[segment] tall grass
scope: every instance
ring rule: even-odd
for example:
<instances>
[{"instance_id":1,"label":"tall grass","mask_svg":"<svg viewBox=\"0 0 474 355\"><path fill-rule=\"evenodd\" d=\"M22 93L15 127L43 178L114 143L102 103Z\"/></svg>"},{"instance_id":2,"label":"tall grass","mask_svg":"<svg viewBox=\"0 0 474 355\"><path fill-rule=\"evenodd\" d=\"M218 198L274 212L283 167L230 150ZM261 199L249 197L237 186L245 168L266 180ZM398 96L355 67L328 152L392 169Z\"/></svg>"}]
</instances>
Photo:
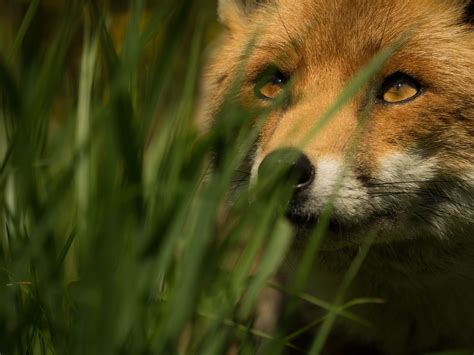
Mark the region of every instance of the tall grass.
<instances>
[{"instance_id":1,"label":"tall grass","mask_svg":"<svg viewBox=\"0 0 474 355\"><path fill-rule=\"evenodd\" d=\"M229 192L243 178L237 174L257 134L248 114L229 99L208 133L199 133L193 121L204 48L214 33L214 3L203 1L192 4L164 0L155 8L147 7L143 0L130 1L123 36L114 24L119 11L96 1L70 1L65 8L44 9L39 1L32 1L27 5L10 4L9 11L18 11L17 21L4 15L1 32L12 35L2 43L0 58L1 147L0 184L0 354L117 354L221 354L237 343L243 353L254 353L257 339L265 339L272 355L295 347L287 333L266 334L251 327L258 296L282 262L291 241L291 230L283 217L282 202L289 198L288 185L270 181L243 191L229 204ZM343 283L334 305L301 293L328 221L324 217L303 259L293 289L283 291L329 311L324 318L302 330L312 334L316 325L323 323L311 351L318 354L337 315L355 319L342 298L367 250L363 248ZM325 122L367 81L391 53L383 52L354 82L325 117ZM220 163L209 169L217 150ZM57 20L49 25L51 12Z\"/></svg>"}]
</instances>

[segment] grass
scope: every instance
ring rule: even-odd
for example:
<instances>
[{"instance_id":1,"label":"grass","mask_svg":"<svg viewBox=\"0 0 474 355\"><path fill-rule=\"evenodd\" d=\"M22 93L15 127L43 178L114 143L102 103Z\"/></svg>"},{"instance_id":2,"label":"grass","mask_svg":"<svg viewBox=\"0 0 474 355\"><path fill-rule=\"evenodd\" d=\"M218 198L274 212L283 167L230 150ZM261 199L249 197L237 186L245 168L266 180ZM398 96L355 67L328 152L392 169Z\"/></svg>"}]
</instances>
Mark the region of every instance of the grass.
<instances>
[{"instance_id":1,"label":"grass","mask_svg":"<svg viewBox=\"0 0 474 355\"><path fill-rule=\"evenodd\" d=\"M196 5L165 0L156 9L139 0L131 1L126 11L93 1L70 1L65 9L59 3L34 1L22 3L6 2L0 25L2 37L0 56L0 354L176 354L220 354L237 342L243 354L255 352L255 338L267 339L272 355L294 347L292 340L297 334L266 334L251 327L258 295L279 267L291 242L291 230L282 215L281 203L291 192L277 180L242 191L231 206L225 201L258 131L250 125L249 115L229 100L224 106L219 118L207 134L200 134L193 120L204 50L216 31L214 2L205 0ZM329 312L302 331L313 333L315 325L323 324L315 336L311 354L319 353L337 316L364 322L350 312L349 306L378 300L355 300L345 304L343 296L371 244L363 248L345 278L337 298L332 305L302 292L330 214L328 210L301 262L293 290L282 290ZM383 51L341 96L322 121L326 122L371 76L391 53ZM220 164L210 170L210 157L219 150Z\"/></svg>"},{"instance_id":2,"label":"grass","mask_svg":"<svg viewBox=\"0 0 474 355\"><path fill-rule=\"evenodd\" d=\"M221 210L235 170L244 157L236 153L250 127L243 127L241 135L229 150L224 164L202 182L209 169L209 154L227 138L217 131L201 136L194 125L193 118L203 50L213 29L214 4L186 5L163 1L158 9L148 8L141 0L130 3L123 33L113 26L116 17L125 15L103 4L75 1L67 8L33 2L23 5L9 3L8 10L20 13L16 21L3 22L2 32L12 34L3 44L0 69L2 116L1 189L0 353L5 354L32 354L177 353L222 353L229 343L241 339L250 343L249 319L260 290L281 261L290 239L289 229L270 208L246 212L244 200L223 217ZM231 255L252 234L252 243L237 256L241 266L236 272L224 267ZM267 248L259 271L252 279L248 276L257 253L264 244ZM52 25L48 24L44 13L56 15Z\"/></svg>"}]
</instances>

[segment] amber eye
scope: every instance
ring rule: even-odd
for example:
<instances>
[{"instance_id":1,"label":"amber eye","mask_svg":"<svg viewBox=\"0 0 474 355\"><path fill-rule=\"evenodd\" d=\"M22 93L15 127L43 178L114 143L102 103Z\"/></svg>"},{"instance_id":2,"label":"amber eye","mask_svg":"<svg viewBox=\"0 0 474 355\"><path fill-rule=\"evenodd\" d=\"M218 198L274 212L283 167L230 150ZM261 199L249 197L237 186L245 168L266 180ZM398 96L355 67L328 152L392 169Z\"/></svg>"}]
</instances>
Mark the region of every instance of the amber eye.
<instances>
[{"instance_id":1,"label":"amber eye","mask_svg":"<svg viewBox=\"0 0 474 355\"><path fill-rule=\"evenodd\" d=\"M378 95L378 99L387 104L399 104L407 102L412 100L416 98L421 92L421 86L415 79L408 75L400 72L396 72L385 79L384 83L383 83Z\"/></svg>"},{"instance_id":2,"label":"amber eye","mask_svg":"<svg viewBox=\"0 0 474 355\"><path fill-rule=\"evenodd\" d=\"M256 96L262 99L267 100L272 100L276 98L283 92L288 81L288 77L279 70L275 68L269 68L263 73L259 77L256 82L255 87L255 92Z\"/></svg>"}]
</instances>

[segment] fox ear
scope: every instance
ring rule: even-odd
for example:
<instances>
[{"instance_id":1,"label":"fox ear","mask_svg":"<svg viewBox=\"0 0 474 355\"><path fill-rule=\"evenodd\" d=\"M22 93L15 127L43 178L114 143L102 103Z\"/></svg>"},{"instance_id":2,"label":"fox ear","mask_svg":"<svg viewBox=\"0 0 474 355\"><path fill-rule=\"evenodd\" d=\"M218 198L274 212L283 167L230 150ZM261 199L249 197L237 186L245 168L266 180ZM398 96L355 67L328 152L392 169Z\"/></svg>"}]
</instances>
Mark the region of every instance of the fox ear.
<instances>
[{"instance_id":1,"label":"fox ear","mask_svg":"<svg viewBox=\"0 0 474 355\"><path fill-rule=\"evenodd\" d=\"M232 28L245 24L249 15L260 5L266 2L268 2L264 0L218 0L218 13L220 22L227 27Z\"/></svg>"}]
</instances>

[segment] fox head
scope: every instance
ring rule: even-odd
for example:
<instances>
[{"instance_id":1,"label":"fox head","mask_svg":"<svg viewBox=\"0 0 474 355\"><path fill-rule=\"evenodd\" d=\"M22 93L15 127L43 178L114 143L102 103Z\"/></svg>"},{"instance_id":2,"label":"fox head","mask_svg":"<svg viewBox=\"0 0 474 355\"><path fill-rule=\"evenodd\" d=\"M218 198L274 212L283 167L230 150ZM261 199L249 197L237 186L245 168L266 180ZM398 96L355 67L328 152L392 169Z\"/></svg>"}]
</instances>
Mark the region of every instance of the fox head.
<instances>
[{"instance_id":1,"label":"fox head","mask_svg":"<svg viewBox=\"0 0 474 355\"><path fill-rule=\"evenodd\" d=\"M332 200L333 214L328 239L336 247L359 242L370 228L376 230L378 242L419 238L452 238L473 233L474 221L474 54L473 1L451 0L357 0L311 0L307 1L279 0L270 1L220 0L218 13L225 30L214 51L205 75L202 120L212 120L237 76L243 75L237 99L244 106L268 108L271 112L261 129L252 158L251 180L259 180L265 164L280 164L289 150L298 152L289 165L300 174L286 215L301 235L311 230L327 204ZM322 124L325 115L344 90L378 53L392 46L393 52L372 77ZM282 95L286 96L284 105L271 106ZM319 123L320 127L315 134L307 136Z\"/></svg>"}]
</instances>

